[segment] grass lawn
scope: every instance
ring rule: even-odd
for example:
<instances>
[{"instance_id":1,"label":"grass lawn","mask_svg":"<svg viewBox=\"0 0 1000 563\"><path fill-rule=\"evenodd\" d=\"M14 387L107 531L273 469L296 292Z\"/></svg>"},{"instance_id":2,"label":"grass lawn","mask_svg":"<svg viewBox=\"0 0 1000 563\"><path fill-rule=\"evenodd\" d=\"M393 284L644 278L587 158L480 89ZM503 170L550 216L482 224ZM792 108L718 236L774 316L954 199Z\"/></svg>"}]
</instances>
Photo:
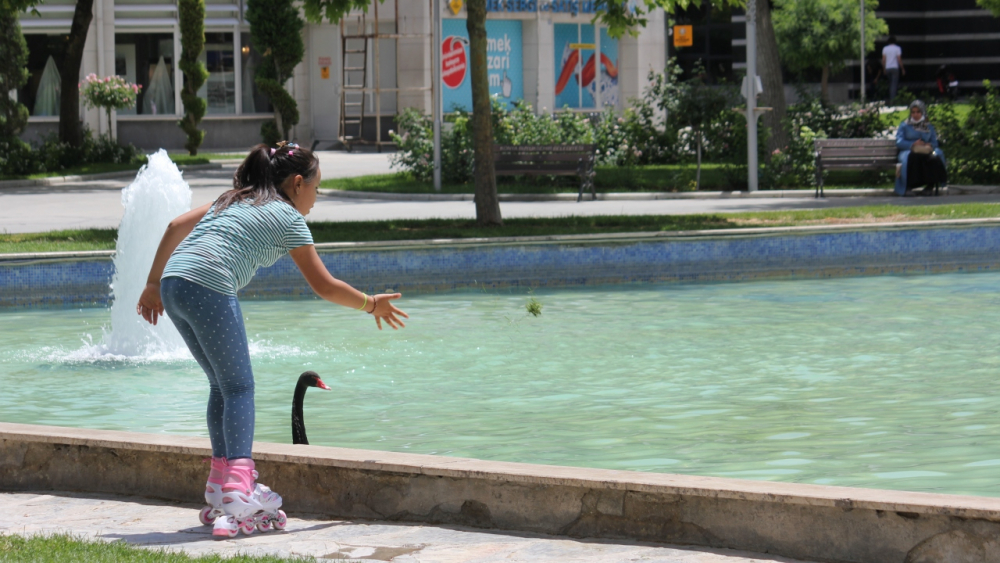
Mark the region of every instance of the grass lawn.
<instances>
[{"instance_id":1,"label":"grass lawn","mask_svg":"<svg viewBox=\"0 0 1000 563\"><path fill-rule=\"evenodd\" d=\"M26 176L10 176L0 177L3 180L26 179L37 179L76 175L97 174L138 170L146 161L138 163L121 163L117 164L105 163L98 163L74 167L62 170L33 174ZM199 155L194 157L187 155L170 155L172 161L179 165L191 165L206 164L210 162L209 155Z\"/></svg>"},{"instance_id":2,"label":"grass lawn","mask_svg":"<svg viewBox=\"0 0 1000 563\"><path fill-rule=\"evenodd\" d=\"M646 191L667 192L694 191L696 169L695 165L681 164L677 165L652 165L633 168L597 167L595 185L598 192L642 192ZM394 173L322 180L321 188L354 191L429 194L435 193L432 184L418 181L405 173ZM498 180L497 193L516 194L534 194L577 193L579 185L575 177L525 177L519 180L501 176ZM825 188L891 188L892 184L886 176L871 172L831 171L825 181ZM732 189L727 177L725 164L703 164L701 174L701 189L708 191L726 191ZM441 194L474 194L474 185L469 184L442 184ZM802 189L814 189L809 185Z\"/></svg>"},{"instance_id":3,"label":"grass lawn","mask_svg":"<svg viewBox=\"0 0 1000 563\"><path fill-rule=\"evenodd\" d=\"M887 126L897 127L903 121L909 117L909 108L882 115ZM954 103L956 115L960 122L964 124L972 108L971 104L965 103ZM932 100L922 100L929 105L928 113L933 114L933 110L932 106L936 103ZM930 122L933 124L933 120Z\"/></svg>"},{"instance_id":4,"label":"grass lawn","mask_svg":"<svg viewBox=\"0 0 1000 563\"><path fill-rule=\"evenodd\" d=\"M288 559L273 557L238 555L224 558L217 555L194 557L181 553L174 553L163 550L153 550L132 546L122 541L106 542L77 539L67 535L56 535L52 536L34 536L26 538L19 536L0 536L0 563L64 563L68 562L93 563L221 563L225 562L238 563L313 563L317 560L311 558Z\"/></svg>"},{"instance_id":5,"label":"grass lawn","mask_svg":"<svg viewBox=\"0 0 1000 563\"><path fill-rule=\"evenodd\" d=\"M361 222L309 222L315 242L417 240L424 239L494 237L675 231L784 226L825 225L1000 217L1000 204L984 203L960 203L928 206L907 206L885 205L817 210L753 212L719 214L575 217L506 219L503 227L491 228L477 227L474 220L452 219L373 221ZM0 253L100 250L115 249L116 229L83 229L21 234L0 234Z\"/></svg>"}]
</instances>

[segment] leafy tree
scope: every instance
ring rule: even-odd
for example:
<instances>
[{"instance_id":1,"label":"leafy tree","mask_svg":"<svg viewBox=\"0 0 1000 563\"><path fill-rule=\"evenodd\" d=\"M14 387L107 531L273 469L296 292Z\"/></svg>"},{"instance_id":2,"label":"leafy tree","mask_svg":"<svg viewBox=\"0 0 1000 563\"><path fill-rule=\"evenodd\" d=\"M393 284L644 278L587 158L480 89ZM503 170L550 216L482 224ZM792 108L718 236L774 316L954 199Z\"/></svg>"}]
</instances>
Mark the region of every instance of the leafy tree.
<instances>
[{"instance_id":1,"label":"leafy tree","mask_svg":"<svg viewBox=\"0 0 1000 563\"><path fill-rule=\"evenodd\" d=\"M822 98L829 102L828 82L830 73L842 70L847 59L857 56L860 46L859 6L856 0L775 0L774 27L782 59L792 71L801 71L812 68L822 69ZM866 3L865 26L866 30L865 53L874 50L875 38L889 33L886 21L874 15L879 2L871 0Z\"/></svg>"},{"instance_id":2,"label":"leafy tree","mask_svg":"<svg viewBox=\"0 0 1000 563\"><path fill-rule=\"evenodd\" d=\"M262 93L268 97L274 109L275 121L263 123L261 131L264 142L271 144L290 137L291 128L299 122L299 114L296 101L283 86L293 74L294 68L303 60L305 49L301 31L305 25L292 0L249 0L246 16L251 25L251 35L253 43L264 54L262 62L256 70L255 83ZM311 5L307 2L307 14Z\"/></svg>"},{"instance_id":3,"label":"leafy tree","mask_svg":"<svg viewBox=\"0 0 1000 563\"><path fill-rule=\"evenodd\" d=\"M0 11L0 82L2 91L18 90L28 81L29 73L27 69L28 49L18 21L18 12L7 8L7 0ZM23 149L24 143L18 138L28 121L29 113L24 105L6 95L1 95L0 100L0 150L5 154L10 152L11 144Z\"/></svg>"},{"instance_id":4,"label":"leafy tree","mask_svg":"<svg viewBox=\"0 0 1000 563\"><path fill-rule=\"evenodd\" d=\"M181 96L185 114L178 124L187 135L185 147L193 157L204 140L205 131L197 129L207 110L207 101L198 96L198 91L207 79L209 74L205 66L199 59L204 48L205 38L204 30L205 8L205 0L178 0L182 51L178 65L184 76L184 81Z\"/></svg>"},{"instance_id":5,"label":"leafy tree","mask_svg":"<svg viewBox=\"0 0 1000 563\"><path fill-rule=\"evenodd\" d=\"M991 11L995 16L1000 17L1000 0L977 0L977 4L982 7Z\"/></svg>"},{"instance_id":6,"label":"leafy tree","mask_svg":"<svg viewBox=\"0 0 1000 563\"><path fill-rule=\"evenodd\" d=\"M650 91L658 100L657 105L662 109L668 111L669 119L679 125L690 127L696 146L697 163L696 174L696 190L700 188L700 174L702 155L705 138L705 128L710 124L724 111L734 103L727 90L710 86L704 82L704 69L697 65L691 76L685 80L680 79L682 71L672 59L663 74L651 74L652 83Z\"/></svg>"}]
</instances>

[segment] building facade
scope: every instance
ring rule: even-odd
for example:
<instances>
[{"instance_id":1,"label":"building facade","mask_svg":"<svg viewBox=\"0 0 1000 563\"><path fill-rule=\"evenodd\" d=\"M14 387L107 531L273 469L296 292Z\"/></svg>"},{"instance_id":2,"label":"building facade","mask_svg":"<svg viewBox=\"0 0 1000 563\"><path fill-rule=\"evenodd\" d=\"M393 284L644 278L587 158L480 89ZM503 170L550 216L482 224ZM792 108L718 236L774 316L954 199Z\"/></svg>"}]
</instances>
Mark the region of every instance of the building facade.
<instances>
[{"instance_id":1,"label":"building facade","mask_svg":"<svg viewBox=\"0 0 1000 563\"><path fill-rule=\"evenodd\" d=\"M307 24L303 32L307 54L286 87L299 103L300 121L292 136L301 144L333 145L343 136L386 141L397 111L410 106L429 113L432 108L432 0L386 0L364 14L353 13L340 23ZM603 27L593 24L593 3L588 0L489 0L488 59L491 92L507 103L522 99L539 109L570 108L589 112L608 106L619 108L645 88L649 70L662 70L666 59L666 26L663 12L654 13L637 37L611 38ZM112 113L111 124L97 109L80 111L90 130L104 134L112 127L120 140L148 150L183 148L184 134L176 124L183 111L179 93L184 79L175 61L181 50L176 3L168 0L95 0L94 15L87 39L81 74L118 75L143 86L135 109ZM262 56L252 43L245 15L247 0L206 0L206 43L202 58L210 74L199 94L208 101L204 150L244 148L260 139L260 124L272 117L272 109L252 81ZM29 48L29 83L16 94L31 114L25 138L33 141L57 130L61 39L68 32L75 7L73 0L49 0L37 8L41 15L22 14L20 20ZM445 111L469 108L471 97L468 68L468 43L463 2L442 2L442 95Z\"/></svg>"}]
</instances>

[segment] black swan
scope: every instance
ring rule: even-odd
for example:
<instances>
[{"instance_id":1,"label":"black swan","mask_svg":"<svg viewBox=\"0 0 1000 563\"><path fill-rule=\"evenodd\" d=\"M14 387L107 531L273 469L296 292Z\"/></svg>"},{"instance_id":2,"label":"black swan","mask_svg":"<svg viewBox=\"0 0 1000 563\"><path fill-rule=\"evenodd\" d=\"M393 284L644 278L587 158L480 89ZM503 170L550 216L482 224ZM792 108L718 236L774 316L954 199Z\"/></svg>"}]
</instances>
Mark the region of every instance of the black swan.
<instances>
[{"instance_id":1,"label":"black swan","mask_svg":"<svg viewBox=\"0 0 1000 563\"><path fill-rule=\"evenodd\" d=\"M303 418L303 400L308 387L318 387L325 390L331 390L320 378L317 373L310 371L306 371L300 375L294 392L292 412L292 434L293 444L300 444L307 445L309 444L306 434Z\"/></svg>"}]
</instances>

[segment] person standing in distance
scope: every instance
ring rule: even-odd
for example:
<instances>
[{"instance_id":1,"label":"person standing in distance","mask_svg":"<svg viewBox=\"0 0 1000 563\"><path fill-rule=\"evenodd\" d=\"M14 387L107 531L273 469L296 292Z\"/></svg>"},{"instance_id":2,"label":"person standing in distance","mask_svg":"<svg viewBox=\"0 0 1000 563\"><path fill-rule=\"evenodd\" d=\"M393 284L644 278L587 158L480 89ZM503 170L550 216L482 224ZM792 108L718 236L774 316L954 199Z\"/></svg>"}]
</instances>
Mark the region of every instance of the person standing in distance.
<instances>
[{"instance_id":1,"label":"person standing in distance","mask_svg":"<svg viewBox=\"0 0 1000 563\"><path fill-rule=\"evenodd\" d=\"M888 37L888 44L882 49L882 67L889 81L889 100L891 102L896 97L900 75L905 76L905 69L903 65L901 48L896 43L896 38L893 34Z\"/></svg>"}]
</instances>

